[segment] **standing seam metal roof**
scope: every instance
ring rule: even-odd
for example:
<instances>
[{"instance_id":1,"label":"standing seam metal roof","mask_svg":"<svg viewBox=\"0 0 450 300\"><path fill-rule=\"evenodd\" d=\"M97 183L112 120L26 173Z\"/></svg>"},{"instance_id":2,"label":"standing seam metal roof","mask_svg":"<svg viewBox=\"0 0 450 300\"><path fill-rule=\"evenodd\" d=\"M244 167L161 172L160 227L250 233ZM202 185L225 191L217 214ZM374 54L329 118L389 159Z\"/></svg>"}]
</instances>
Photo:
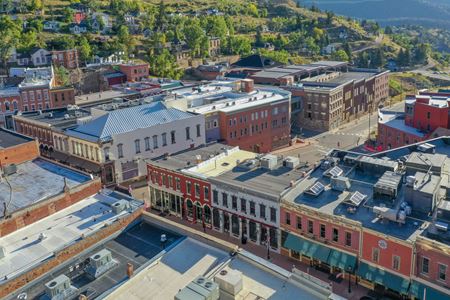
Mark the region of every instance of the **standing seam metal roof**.
<instances>
[{"instance_id":1,"label":"standing seam metal roof","mask_svg":"<svg viewBox=\"0 0 450 300\"><path fill-rule=\"evenodd\" d=\"M124 133L133 131L137 129L151 127L156 125L163 124L178 120L187 119L195 116L190 113L181 111L174 108L168 108L160 102L153 103L111 111L97 118L86 124L78 126L77 128L67 131L68 135L85 139L96 141L106 141L111 139L112 135Z\"/></svg>"}]
</instances>

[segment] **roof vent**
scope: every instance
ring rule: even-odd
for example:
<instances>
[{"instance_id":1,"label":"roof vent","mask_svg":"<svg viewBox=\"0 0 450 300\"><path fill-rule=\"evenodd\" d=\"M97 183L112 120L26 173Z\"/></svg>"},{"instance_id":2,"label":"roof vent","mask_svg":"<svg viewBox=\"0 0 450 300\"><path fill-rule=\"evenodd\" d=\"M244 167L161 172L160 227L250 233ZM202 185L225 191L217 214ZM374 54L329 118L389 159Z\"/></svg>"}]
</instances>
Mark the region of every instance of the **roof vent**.
<instances>
[{"instance_id":1,"label":"roof vent","mask_svg":"<svg viewBox=\"0 0 450 300\"><path fill-rule=\"evenodd\" d=\"M123 199L120 200L116 202L111 205L112 209L112 210L115 214L119 214L124 211L128 209L129 207L129 203L127 200Z\"/></svg>"},{"instance_id":2,"label":"roof vent","mask_svg":"<svg viewBox=\"0 0 450 300\"><path fill-rule=\"evenodd\" d=\"M4 258L6 256L7 252L5 248L6 247L0 246L0 260Z\"/></svg>"}]
</instances>

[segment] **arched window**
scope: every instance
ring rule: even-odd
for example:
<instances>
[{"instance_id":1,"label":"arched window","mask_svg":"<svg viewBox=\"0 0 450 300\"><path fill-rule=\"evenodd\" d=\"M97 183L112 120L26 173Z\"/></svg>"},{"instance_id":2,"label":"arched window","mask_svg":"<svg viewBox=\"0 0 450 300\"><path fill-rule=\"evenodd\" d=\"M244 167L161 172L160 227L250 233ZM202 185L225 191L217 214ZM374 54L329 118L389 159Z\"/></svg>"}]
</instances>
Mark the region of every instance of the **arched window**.
<instances>
[{"instance_id":1,"label":"arched window","mask_svg":"<svg viewBox=\"0 0 450 300\"><path fill-rule=\"evenodd\" d=\"M192 218L193 216L193 204L191 200L189 198L186 202L187 214L188 217Z\"/></svg>"},{"instance_id":2,"label":"arched window","mask_svg":"<svg viewBox=\"0 0 450 300\"><path fill-rule=\"evenodd\" d=\"M18 105L17 101L13 101L13 107L15 111L18 110Z\"/></svg>"},{"instance_id":3,"label":"arched window","mask_svg":"<svg viewBox=\"0 0 450 300\"><path fill-rule=\"evenodd\" d=\"M205 205L203 209L204 211L204 219L205 223L210 225L211 223L211 208L207 205Z\"/></svg>"},{"instance_id":4,"label":"arched window","mask_svg":"<svg viewBox=\"0 0 450 300\"><path fill-rule=\"evenodd\" d=\"M6 101L5 104L5 111L9 111L10 109L10 103Z\"/></svg>"},{"instance_id":5,"label":"arched window","mask_svg":"<svg viewBox=\"0 0 450 300\"><path fill-rule=\"evenodd\" d=\"M231 219L232 227L232 233L236 235L239 235L239 230L240 232L239 225L239 220L238 216L233 214Z\"/></svg>"},{"instance_id":6,"label":"arched window","mask_svg":"<svg viewBox=\"0 0 450 300\"><path fill-rule=\"evenodd\" d=\"M203 210L202 206L199 202L195 202L196 211L195 212L196 216L196 220L199 222L202 222L203 220Z\"/></svg>"}]
</instances>

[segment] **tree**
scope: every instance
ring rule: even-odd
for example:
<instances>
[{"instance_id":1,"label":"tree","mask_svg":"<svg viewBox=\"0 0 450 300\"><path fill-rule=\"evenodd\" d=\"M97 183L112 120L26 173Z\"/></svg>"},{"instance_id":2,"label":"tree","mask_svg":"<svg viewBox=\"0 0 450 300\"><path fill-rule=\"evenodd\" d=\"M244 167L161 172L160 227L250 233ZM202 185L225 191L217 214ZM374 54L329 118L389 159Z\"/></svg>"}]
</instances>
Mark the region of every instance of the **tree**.
<instances>
[{"instance_id":1,"label":"tree","mask_svg":"<svg viewBox=\"0 0 450 300\"><path fill-rule=\"evenodd\" d=\"M161 53L157 55L150 55L149 61L151 73L159 77L177 79L181 78L183 74L183 70L179 68L174 57L170 53L167 49L163 49Z\"/></svg>"},{"instance_id":2,"label":"tree","mask_svg":"<svg viewBox=\"0 0 450 300\"><path fill-rule=\"evenodd\" d=\"M255 42L255 47L259 47L258 48L263 46L264 45L264 41L263 39L261 26L258 26L256 31Z\"/></svg>"},{"instance_id":3,"label":"tree","mask_svg":"<svg viewBox=\"0 0 450 300\"><path fill-rule=\"evenodd\" d=\"M414 62L420 64L425 64L431 52L431 47L429 44L425 43L420 43L414 50Z\"/></svg>"},{"instance_id":4,"label":"tree","mask_svg":"<svg viewBox=\"0 0 450 300\"><path fill-rule=\"evenodd\" d=\"M86 37L82 37L77 48L79 52L81 60L85 61L85 62L89 60L92 56L92 50L90 45Z\"/></svg>"},{"instance_id":5,"label":"tree","mask_svg":"<svg viewBox=\"0 0 450 300\"><path fill-rule=\"evenodd\" d=\"M347 42L346 41L343 45L343 49L346 53L349 59L350 62L352 59L352 51L349 43Z\"/></svg>"},{"instance_id":6,"label":"tree","mask_svg":"<svg viewBox=\"0 0 450 300\"><path fill-rule=\"evenodd\" d=\"M6 71L7 63L10 57L12 49L16 47L19 43L21 29L17 22L12 21L10 17L5 15L0 17L0 34L1 38L0 49L0 61Z\"/></svg>"},{"instance_id":7,"label":"tree","mask_svg":"<svg viewBox=\"0 0 450 300\"><path fill-rule=\"evenodd\" d=\"M377 48L372 56L370 64L370 67L375 68L383 67L385 63L384 53L382 49L381 48Z\"/></svg>"},{"instance_id":8,"label":"tree","mask_svg":"<svg viewBox=\"0 0 450 300\"><path fill-rule=\"evenodd\" d=\"M225 43L224 47L223 47L225 51L229 54L247 55L251 53L251 48L252 50L250 39L244 36L229 36Z\"/></svg>"},{"instance_id":9,"label":"tree","mask_svg":"<svg viewBox=\"0 0 450 300\"><path fill-rule=\"evenodd\" d=\"M163 31L165 28L167 24L166 5L165 7L164 0L161 0L158 9L158 13L156 17L156 23L155 21L156 29L157 30Z\"/></svg>"},{"instance_id":10,"label":"tree","mask_svg":"<svg viewBox=\"0 0 450 300\"><path fill-rule=\"evenodd\" d=\"M60 66L55 68L55 76L57 84L57 85L61 86L65 86L69 85L70 81L69 74L68 70L62 66Z\"/></svg>"},{"instance_id":11,"label":"tree","mask_svg":"<svg viewBox=\"0 0 450 300\"><path fill-rule=\"evenodd\" d=\"M211 37L217 37L221 39L223 39L228 33L228 29L227 24L225 20L222 16L212 16L214 17L209 17L205 20L207 21L206 28L207 35Z\"/></svg>"},{"instance_id":12,"label":"tree","mask_svg":"<svg viewBox=\"0 0 450 300\"><path fill-rule=\"evenodd\" d=\"M393 34L393 31L391 27L390 26L386 26L384 30L384 33L387 34Z\"/></svg>"},{"instance_id":13,"label":"tree","mask_svg":"<svg viewBox=\"0 0 450 300\"><path fill-rule=\"evenodd\" d=\"M191 24L186 26L184 29L184 33L186 42L188 46L192 52L194 56L199 55L200 51L201 44L205 36L205 34L203 30L197 22L192 22Z\"/></svg>"},{"instance_id":14,"label":"tree","mask_svg":"<svg viewBox=\"0 0 450 300\"><path fill-rule=\"evenodd\" d=\"M346 52L342 49L341 49L337 51L336 51L331 55L331 59L338 61L349 61L349 57Z\"/></svg>"}]
</instances>

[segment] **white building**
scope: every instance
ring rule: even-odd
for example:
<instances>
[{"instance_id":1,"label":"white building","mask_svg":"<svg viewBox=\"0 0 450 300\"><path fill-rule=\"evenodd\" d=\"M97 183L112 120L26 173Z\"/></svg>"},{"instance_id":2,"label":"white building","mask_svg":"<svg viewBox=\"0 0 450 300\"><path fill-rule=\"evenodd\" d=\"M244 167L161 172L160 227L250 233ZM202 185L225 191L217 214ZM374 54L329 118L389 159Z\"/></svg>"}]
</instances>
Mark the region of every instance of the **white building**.
<instances>
[{"instance_id":1,"label":"white building","mask_svg":"<svg viewBox=\"0 0 450 300\"><path fill-rule=\"evenodd\" d=\"M114 103L111 107L91 108L92 119L77 127L66 132L71 141L69 145L71 154L79 157L90 158L108 168L105 183L118 183L147 174L145 160L174 153L201 145L205 143L204 116L196 115L173 108L168 108L160 102L146 103L133 102L124 108ZM91 144L95 144L100 150L96 157L88 154Z\"/></svg>"},{"instance_id":2,"label":"white building","mask_svg":"<svg viewBox=\"0 0 450 300\"><path fill-rule=\"evenodd\" d=\"M251 242L268 247L272 251L279 252L281 244L280 221L280 213L281 197L301 178L303 172L297 169L298 162L297 158L289 158L290 161L297 161L297 164L291 164L273 155L268 155L245 161L238 165L230 171L210 179L212 192L213 220L213 228L221 232L225 232L237 238L245 237Z\"/></svg>"}]
</instances>

